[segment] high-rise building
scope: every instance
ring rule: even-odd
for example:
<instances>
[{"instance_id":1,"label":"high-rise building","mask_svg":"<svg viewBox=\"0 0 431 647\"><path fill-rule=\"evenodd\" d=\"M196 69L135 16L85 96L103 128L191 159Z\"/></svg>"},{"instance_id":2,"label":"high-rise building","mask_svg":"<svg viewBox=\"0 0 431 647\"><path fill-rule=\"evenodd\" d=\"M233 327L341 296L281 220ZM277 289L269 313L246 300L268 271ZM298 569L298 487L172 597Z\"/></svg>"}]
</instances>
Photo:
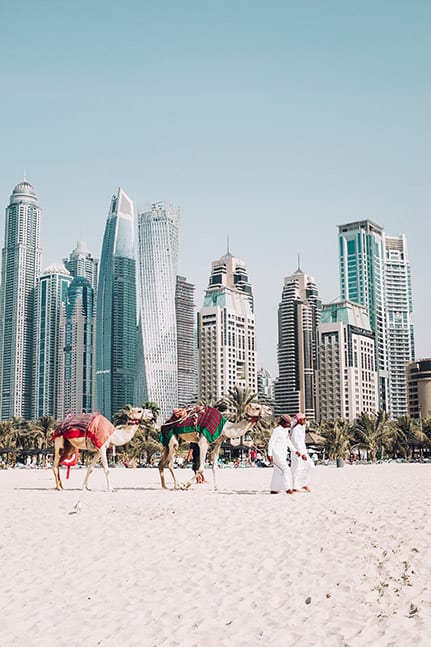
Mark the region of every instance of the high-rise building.
<instances>
[{"instance_id":1,"label":"high-rise building","mask_svg":"<svg viewBox=\"0 0 431 647\"><path fill-rule=\"evenodd\" d=\"M160 419L164 420L171 415L172 409L178 406L178 370L177 327L175 300L178 254L179 211L177 206L171 203L158 202L151 205L151 209L138 212L138 261L139 283L139 329L142 337L140 341L145 377L138 385L141 391L138 401L143 402L148 400L156 402L160 409Z\"/></svg>"},{"instance_id":2,"label":"high-rise building","mask_svg":"<svg viewBox=\"0 0 431 647\"><path fill-rule=\"evenodd\" d=\"M204 301L198 317L199 382L198 386L199 398L208 401L215 401L225 396L234 386L247 387L257 394L257 369L255 327L255 318L253 310L253 297L244 262L234 257L228 252L219 260L212 263L212 269L208 287L205 293Z\"/></svg>"},{"instance_id":3,"label":"high-rise building","mask_svg":"<svg viewBox=\"0 0 431 647\"><path fill-rule=\"evenodd\" d=\"M66 268L73 277L85 277L89 282L96 296L97 288L97 274L99 261L88 251L86 243L78 239L76 248L70 253L69 258L62 259Z\"/></svg>"},{"instance_id":4,"label":"high-rise building","mask_svg":"<svg viewBox=\"0 0 431 647\"><path fill-rule=\"evenodd\" d=\"M34 344L32 418L50 415L59 418L64 414L63 398L64 394L64 357L65 335L65 311L67 291L72 279L70 274L62 264L53 264L46 268L39 277L36 288Z\"/></svg>"},{"instance_id":5,"label":"high-rise building","mask_svg":"<svg viewBox=\"0 0 431 647\"><path fill-rule=\"evenodd\" d=\"M89 251L84 241L78 239L76 247L70 254L68 258L63 259L64 264L74 278L69 288L66 309L65 380L65 410L78 413L82 410L90 411L95 408L96 397L95 376L96 336L95 332L98 267L99 262Z\"/></svg>"},{"instance_id":6,"label":"high-rise building","mask_svg":"<svg viewBox=\"0 0 431 647\"><path fill-rule=\"evenodd\" d=\"M100 262L96 312L96 406L102 414L109 418L127 404L134 404L137 338L136 323L136 265L134 253L134 219L133 202L120 187L112 198L106 224Z\"/></svg>"},{"instance_id":7,"label":"high-rise building","mask_svg":"<svg viewBox=\"0 0 431 647\"><path fill-rule=\"evenodd\" d=\"M431 358L423 358L408 364L407 369L407 377L409 405L408 415L412 418L421 421L426 418L431 418Z\"/></svg>"},{"instance_id":8,"label":"high-rise building","mask_svg":"<svg viewBox=\"0 0 431 647\"><path fill-rule=\"evenodd\" d=\"M177 336L178 391L178 402L181 407L195 402L197 397L197 357L196 322L194 298L194 285L188 282L184 276L177 276L175 301Z\"/></svg>"},{"instance_id":9,"label":"high-rise building","mask_svg":"<svg viewBox=\"0 0 431 647\"><path fill-rule=\"evenodd\" d=\"M350 301L364 305L367 310L372 330L375 334L376 354L376 367L378 372L379 386L379 408L388 410L388 363L387 332L385 306L385 262L384 231L380 226L368 220L339 225L341 299Z\"/></svg>"},{"instance_id":10,"label":"high-rise building","mask_svg":"<svg viewBox=\"0 0 431 647\"><path fill-rule=\"evenodd\" d=\"M269 370L262 368L257 371L257 380L259 401L266 404L271 407L275 407L275 397L274 392L276 380Z\"/></svg>"},{"instance_id":11,"label":"high-rise building","mask_svg":"<svg viewBox=\"0 0 431 647\"><path fill-rule=\"evenodd\" d=\"M31 419L32 401L32 369L34 341L34 304L36 280L41 268L40 229L41 212L36 194L31 184L25 180L15 186L6 209L4 245L2 252L2 264L0 294L0 411L1 419L8 419L15 416L21 416L27 419Z\"/></svg>"},{"instance_id":12,"label":"high-rise building","mask_svg":"<svg viewBox=\"0 0 431 647\"><path fill-rule=\"evenodd\" d=\"M375 362L375 350L374 333L372 332L365 307L348 301L322 305L320 322L318 328L318 400L317 418L319 422L341 418L352 421L363 412L373 414L378 410L378 383Z\"/></svg>"},{"instance_id":13,"label":"high-rise building","mask_svg":"<svg viewBox=\"0 0 431 647\"><path fill-rule=\"evenodd\" d=\"M379 409L385 409L392 418L407 414L407 387L405 374L407 363L414 358L414 336L412 320L412 298L410 268L407 255L407 244L404 236L396 237L386 236L382 228L369 220L339 225L341 298L365 305L368 312L371 328L375 334L376 352L376 364L379 382Z\"/></svg>"},{"instance_id":14,"label":"high-rise building","mask_svg":"<svg viewBox=\"0 0 431 647\"><path fill-rule=\"evenodd\" d=\"M406 376L406 369L408 365L414 358L414 331L412 319L412 297L411 276L406 239L404 235L396 237L385 236L385 251L386 255L385 270L385 302L387 329L388 359L388 381L389 385L388 394L389 398L388 410L393 418L407 415L409 409Z\"/></svg>"},{"instance_id":15,"label":"high-rise building","mask_svg":"<svg viewBox=\"0 0 431 647\"><path fill-rule=\"evenodd\" d=\"M94 382L95 320L95 294L89 280L83 276L79 275L74 277L68 288L65 312L64 376L64 408L62 417L69 412L76 413L93 411L95 404Z\"/></svg>"},{"instance_id":16,"label":"high-rise building","mask_svg":"<svg viewBox=\"0 0 431 647\"><path fill-rule=\"evenodd\" d=\"M305 274L299 267L295 273L285 279L278 311L278 342L277 353L279 373L278 379L275 385L276 414L286 413L293 416L299 411L304 412L309 419L315 419L316 413L316 387L315 382L317 363L317 327L319 322L321 305L316 284L313 277Z\"/></svg>"}]
</instances>

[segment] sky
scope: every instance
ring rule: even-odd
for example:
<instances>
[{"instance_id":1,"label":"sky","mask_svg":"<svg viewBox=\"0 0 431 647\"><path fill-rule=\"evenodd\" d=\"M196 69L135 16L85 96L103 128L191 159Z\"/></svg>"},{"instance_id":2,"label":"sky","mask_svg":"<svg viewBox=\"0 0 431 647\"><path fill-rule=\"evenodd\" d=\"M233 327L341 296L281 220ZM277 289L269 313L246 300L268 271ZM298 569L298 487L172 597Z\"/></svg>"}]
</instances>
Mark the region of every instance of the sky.
<instances>
[{"instance_id":1,"label":"sky","mask_svg":"<svg viewBox=\"0 0 431 647\"><path fill-rule=\"evenodd\" d=\"M277 315L284 279L298 268L314 277L323 303L339 299L338 225L368 218L383 227L387 236L406 234L412 271L416 356L430 357L430 268L431 84L431 4L420 0L264 0L122 0L76 0L72 3L49 0L2 0L0 7L0 203L0 240L4 235L4 213L14 186L25 176L35 188L42 211L41 238L43 268L66 257L82 239L94 256L99 257L110 199L121 185L139 210L160 199L176 203L180 209L180 246L178 272L196 285L195 304L200 309L213 262L229 251L245 262L254 291L258 363L276 375Z\"/></svg>"}]
</instances>

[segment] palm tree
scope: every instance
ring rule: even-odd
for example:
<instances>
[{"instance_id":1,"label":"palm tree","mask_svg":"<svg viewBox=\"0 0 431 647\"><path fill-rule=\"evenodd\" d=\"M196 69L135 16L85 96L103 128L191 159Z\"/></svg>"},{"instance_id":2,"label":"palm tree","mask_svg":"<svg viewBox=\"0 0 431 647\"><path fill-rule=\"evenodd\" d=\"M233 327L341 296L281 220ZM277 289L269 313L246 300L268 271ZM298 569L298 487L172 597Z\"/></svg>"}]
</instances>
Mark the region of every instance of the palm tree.
<instances>
[{"instance_id":1,"label":"palm tree","mask_svg":"<svg viewBox=\"0 0 431 647\"><path fill-rule=\"evenodd\" d=\"M429 445L429 440L427 434L419 427L421 425L408 416L400 416L397 420L392 422L393 433L391 439L391 450L394 455L401 455L406 458L411 458L412 455L415 448L421 447Z\"/></svg>"},{"instance_id":2,"label":"palm tree","mask_svg":"<svg viewBox=\"0 0 431 647\"><path fill-rule=\"evenodd\" d=\"M351 446L352 438L351 430L348 421L341 419L325 421L322 425L319 432L324 439L324 447L325 453L330 460L344 459L349 451Z\"/></svg>"},{"instance_id":3,"label":"palm tree","mask_svg":"<svg viewBox=\"0 0 431 647\"><path fill-rule=\"evenodd\" d=\"M353 423L352 428L355 438L354 447L365 449L374 463L377 459L377 455L380 450L380 458L383 458L385 448L390 445L391 435L391 426L386 411L382 410L376 414L372 414L363 412L359 416Z\"/></svg>"},{"instance_id":4,"label":"palm tree","mask_svg":"<svg viewBox=\"0 0 431 647\"><path fill-rule=\"evenodd\" d=\"M218 402L221 411L224 404L226 408L225 412L227 417L233 422L237 422L244 417L245 409L249 404L258 402L258 396L253 390L248 387L243 387L236 385L228 391L227 395Z\"/></svg>"},{"instance_id":5,"label":"palm tree","mask_svg":"<svg viewBox=\"0 0 431 647\"><path fill-rule=\"evenodd\" d=\"M53 416L42 416L36 420L31 422L29 426L29 437L32 439L34 447L44 452L44 463L46 460L45 450L49 448L48 447L50 443L50 439L54 431L58 425L57 419Z\"/></svg>"}]
</instances>

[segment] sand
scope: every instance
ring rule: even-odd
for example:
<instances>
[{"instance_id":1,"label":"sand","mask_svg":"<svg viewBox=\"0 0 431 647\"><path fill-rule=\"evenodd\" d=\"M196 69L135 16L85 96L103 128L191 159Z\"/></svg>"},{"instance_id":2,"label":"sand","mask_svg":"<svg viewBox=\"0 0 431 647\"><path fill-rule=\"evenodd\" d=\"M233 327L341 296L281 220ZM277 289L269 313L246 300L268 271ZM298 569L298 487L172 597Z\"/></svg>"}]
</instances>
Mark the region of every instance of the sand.
<instances>
[{"instance_id":1,"label":"sand","mask_svg":"<svg viewBox=\"0 0 431 647\"><path fill-rule=\"evenodd\" d=\"M90 479L91 492L80 492L85 473L83 469L72 469L63 492L56 492L51 470L0 470L1 510L0 556L1 560L0 601L1 617L0 644L4 647L17 645L69 647L124 647L317 646L429 646L431 625L431 516L428 512L428 499L431 488L431 464L389 464L338 467L318 466L313 473L312 494L269 494L271 469L256 468L219 470L219 490L214 492L211 485L198 485L187 491L161 490L157 469L112 469L111 476L116 492L106 493L103 470L97 468ZM178 480L185 481L191 474L191 470L177 470ZM81 510L76 514L73 507L80 500Z\"/></svg>"}]
</instances>

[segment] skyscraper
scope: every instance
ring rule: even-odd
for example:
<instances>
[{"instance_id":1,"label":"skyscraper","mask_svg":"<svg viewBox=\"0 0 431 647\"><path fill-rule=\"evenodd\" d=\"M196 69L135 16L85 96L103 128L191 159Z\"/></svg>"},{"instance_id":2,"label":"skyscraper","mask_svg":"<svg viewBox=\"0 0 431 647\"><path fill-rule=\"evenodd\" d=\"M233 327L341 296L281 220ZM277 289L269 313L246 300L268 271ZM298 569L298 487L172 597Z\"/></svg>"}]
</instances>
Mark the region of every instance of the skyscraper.
<instances>
[{"instance_id":1,"label":"skyscraper","mask_svg":"<svg viewBox=\"0 0 431 647\"><path fill-rule=\"evenodd\" d=\"M252 289L248 279L247 271L243 261L234 257L228 252L219 260L212 263L212 269L208 287L205 293L204 301L198 317L199 381L198 390L200 398L208 401L222 399L234 386L247 387L257 394L257 368L255 326Z\"/></svg>"},{"instance_id":2,"label":"skyscraper","mask_svg":"<svg viewBox=\"0 0 431 647\"><path fill-rule=\"evenodd\" d=\"M196 335L196 322L194 300L194 285L188 283L185 277L177 275L175 302L177 333L178 389L178 404L182 406L195 402L197 395L197 358Z\"/></svg>"},{"instance_id":3,"label":"skyscraper","mask_svg":"<svg viewBox=\"0 0 431 647\"><path fill-rule=\"evenodd\" d=\"M62 264L53 264L46 268L39 277L36 288L34 343L32 417L36 418L49 415L61 418L64 412L63 400L64 394L64 357L65 335L65 310L67 290L72 279L71 275Z\"/></svg>"},{"instance_id":4,"label":"skyscraper","mask_svg":"<svg viewBox=\"0 0 431 647\"><path fill-rule=\"evenodd\" d=\"M96 295L97 289L97 274L99 261L88 251L86 243L78 239L76 248L70 253L69 258L62 259L66 268L73 277L81 276L87 278Z\"/></svg>"},{"instance_id":5,"label":"skyscraper","mask_svg":"<svg viewBox=\"0 0 431 647\"><path fill-rule=\"evenodd\" d=\"M68 290L66 310L65 373L65 395L64 403L65 411L79 412L83 409L89 411L95 408L96 395L95 380L96 333L95 335L98 268L99 261L89 251L84 241L78 239L76 247L70 254L68 258L63 259L64 264L74 278Z\"/></svg>"},{"instance_id":6,"label":"skyscraper","mask_svg":"<svg viewBox=\"0 0 431 647\"><path fill-rule=\"evenodd\" d=\"M383 228L368 220L339 225L341 297L363 305L367 308L372 331L375 333L376 349L376 363L379 381L379 408L387 411L391 417L406 415L408 410L407 386L405 373L408 362L412 360L414 355L414 335L412 319L412 298L410 268L407 255L407 244L404 236L396 237L385 236Z\"/></svg>"},{"instance_id":7,"label":"skyscraper","mask_svg":"<svg viewBox=\"0 0 431 647\"><path fill-rule=\"evenodd\" d=\"M150 400L156 402L160 409L160 418L163 420L170 416L174 407L178 406L178 364L176 312L175 303L178 251L178 236L179 214L178 207L171 203L159 202L152 204L151 209L138 213L138 261L139 283L139 303L141 344L145 377L138 386L143 388L139 401L143 402Z\"/></svg>"},{"instance_id":8,"label":"skyscraper","mask_svg":"<svg viewBox=\"0 0 431 647\"><path fill-rule=\"evenodd\" d=\"M318 422L342 418L352 421L363 412L372 414L378 410L378 383L375 365L375 347L374 334L371 329L365 307L348 301L323 305L318 330L319 339L318 368Z\"/></svg>"},{"instance_id":9,"label":"skyscraper","mask_svg":"<svg viewBox=\"0 0 431 647\"><path fill-rule=\"evenodd\" d=\"M313 277L306 275L299 267L294 274L285 278L278 313L278 344L277 351L279 374L275 387L276 413L294 415L300 411L304 412L309 419L314 419L316 414L316 393L315 376L317 365L317 327L319 322L321 305L316 284Z\"/></svg>"},{"instance_id":10,"label":"skyscraper","mask_svg":"<svg viewBox=\"0 0 431 647\"><path fill-rule=\"evenodd\" d=\"M68 287L65 314L64 375L64 405L63 416L69 412L76 413L93 410L95 396L94 392L95 316L95 293L88 279L83 276L75 276Z\"/></svg>"},{"instance_id":11,"label":"skyscraper","mask_svg":"<svg viewBox=\"0 0 431 647\"><path fill-rule=\"evenodd\" d=\"M15 186L10 199L10 203L6 210L4 246L2 253L2 264L0 294L0 410L2 420L21 415L28 420L31 416L32 377L34 318L34 303L36 280L41 270L40 227L41 212L36 194L31 184L24 180Z\"/></svg>"},{"instance_id":12,"label":"skyscraper","mask_svg":"<svg viewBox=\"0 0 431 647\"><path fill-rule=\"evenodd\" d=\"M134 403L136 368L136 266L134 254L134 220L133 203L121 188L112 198L105 229L101 255L97 296L96 317L96 405L100 412L109 418L117 411L126 405Z\"/></svg>"},{"instance_id":13,"label":"skyscraper","mask_svg":"<svg viewBox=\"0 0 431 647\"><path fill-rule=\"evenodd\" d=\"M387 327L389 396L388 409L394 418L408 415L409 408L406 369L409 364L414 358L414 332L412 318L412 295L411 278L406 239L404 235L397 237L385 236L385 251L386 255L385 268L385 303Z\"/></svg>"},{"instance_id":14,"label":"skyscraper","mask_svg":"<svg viewBox=\"0 0 431 647\"><path fill-rule=\"evenodd\" d=\"M385 306L385 262L384 233L382 228L368 219L339 226L341 299L350 301L364 305L368 312L371 328L375 334L376 352L376 367L378 372L379 386L379 408L388 410L388 363L387 332Z\"/></svg>"}]
</instances>

